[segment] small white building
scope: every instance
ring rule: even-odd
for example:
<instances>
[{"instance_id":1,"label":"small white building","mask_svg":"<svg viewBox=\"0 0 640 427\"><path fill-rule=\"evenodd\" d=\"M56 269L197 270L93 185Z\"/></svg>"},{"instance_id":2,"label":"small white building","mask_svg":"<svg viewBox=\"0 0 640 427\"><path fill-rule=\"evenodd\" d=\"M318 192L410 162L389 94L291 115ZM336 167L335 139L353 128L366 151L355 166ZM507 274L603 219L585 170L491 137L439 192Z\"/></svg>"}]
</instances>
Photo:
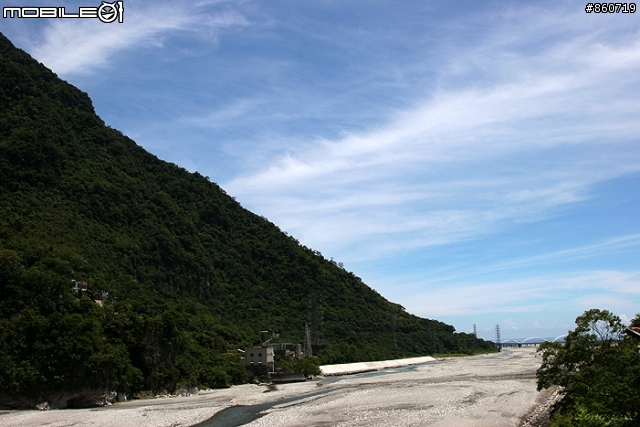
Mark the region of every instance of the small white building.
<instances>
[{"instance_id":1,"label":"small white building","mask_svg":"<svg viewBox=\"0 0 640 427\"><path fill-rule=\"evenodd\" d=\"M249 347L245 348L244 359L244 365L256 375L267 375L275 370L274 359L274 353L273 348L267 347Z\"/></svg>"},{"instance_id":2,"label":"small white building","mask_svg":"<svg viewBox=\"0 0 640 427\"><path fill-rule=\"evenodd\" d=\"M87 291L88 289L88 283L83 281L81 281L71 280L71 291Z\"/></svg>"}]
</instances>

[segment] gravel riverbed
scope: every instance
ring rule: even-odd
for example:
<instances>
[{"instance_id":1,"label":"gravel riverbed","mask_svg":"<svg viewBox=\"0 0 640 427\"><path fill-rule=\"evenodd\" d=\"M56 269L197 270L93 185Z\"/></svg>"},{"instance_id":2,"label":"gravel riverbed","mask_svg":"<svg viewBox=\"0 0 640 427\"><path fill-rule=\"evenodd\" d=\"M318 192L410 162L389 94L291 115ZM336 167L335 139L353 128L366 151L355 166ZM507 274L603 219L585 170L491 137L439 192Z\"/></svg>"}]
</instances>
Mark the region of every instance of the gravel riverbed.
<instances>
[{"instance_id":1,"label":"gravel riverbed","mask_svg":"<svg viewBox=\"0 0 640 427\"><path fill-rule=\"evenodd\" d=\"M539 404L541 395L536 391L535 372L540 363L540 357L536 357L535 347L509 349L497 354L458 358L439 359L419 365L340 377L327 377L302 383L282 384L271 392L266 386L250 385L235 386L229 389L204 391L196 396L133 401L102 408L73 410L25 411L0 411L0 426L32 427L39 426L61 427L65 426L160 427L192 426L200 423L200 427L251 426L386 426L483 427L520 426L523 417Z\"/></svg>"}]
</instances>

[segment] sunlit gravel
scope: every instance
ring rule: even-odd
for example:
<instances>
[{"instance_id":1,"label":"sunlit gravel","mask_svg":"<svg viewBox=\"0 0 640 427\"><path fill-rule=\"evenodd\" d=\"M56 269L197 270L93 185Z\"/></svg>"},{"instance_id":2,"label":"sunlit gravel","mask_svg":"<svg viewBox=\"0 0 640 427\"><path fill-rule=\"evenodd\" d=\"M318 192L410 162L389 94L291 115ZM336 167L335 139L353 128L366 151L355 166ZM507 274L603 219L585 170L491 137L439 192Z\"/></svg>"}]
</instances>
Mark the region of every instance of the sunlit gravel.
<instances>
[{"instance_id":1,"label":"sunlit gravel","mask_svg":"<svg viewBox=\"0 0 640 427\"><path fill-rule=\"evenodd\" d=\"M518 426L523 415L533 407L538 396L535 381L535 371L541 362L533 347L508 349L499 354L459 358L440 359L415 366L349 376L323 378L309 382L278 385L276 390L268 392L265 386L245 385L223 390L206 391L197 396L127 402L109 407L82 410L0 411L0 426L28 427L45 425L51 427L74 426L107 426L120 427L149 426L168 427L189 426L205 421L221 410L236 405L252 405L274 402L274 406L261 413L261 417L245 425L252 427L265 426L446 426L485 427ZM281 404L276 401L312 393L313 396Z\"/></svg>"}]
</instances>

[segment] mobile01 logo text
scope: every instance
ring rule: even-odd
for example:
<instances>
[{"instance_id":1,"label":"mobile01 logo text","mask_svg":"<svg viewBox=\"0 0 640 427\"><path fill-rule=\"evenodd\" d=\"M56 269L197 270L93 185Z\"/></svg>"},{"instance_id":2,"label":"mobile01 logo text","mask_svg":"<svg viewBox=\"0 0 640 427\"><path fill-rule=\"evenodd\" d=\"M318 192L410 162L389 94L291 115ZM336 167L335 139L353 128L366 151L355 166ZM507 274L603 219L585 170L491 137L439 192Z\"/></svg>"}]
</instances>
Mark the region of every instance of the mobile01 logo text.
<instances>
[{"instance_id":1,"label":"mobile01 logo text","mask_svg":"<svg viewBox=\"0 0 640 427\"><path fill-rule=\"evenodd\" d=\"M123 24L124 14L124 10L123 1L107 2L103 1L99 7L79 7L77 13L67 13L66 7L3 7L3 18L97 18L104 23L109 23L117 21Z\"/></svg>"}]
</instances>

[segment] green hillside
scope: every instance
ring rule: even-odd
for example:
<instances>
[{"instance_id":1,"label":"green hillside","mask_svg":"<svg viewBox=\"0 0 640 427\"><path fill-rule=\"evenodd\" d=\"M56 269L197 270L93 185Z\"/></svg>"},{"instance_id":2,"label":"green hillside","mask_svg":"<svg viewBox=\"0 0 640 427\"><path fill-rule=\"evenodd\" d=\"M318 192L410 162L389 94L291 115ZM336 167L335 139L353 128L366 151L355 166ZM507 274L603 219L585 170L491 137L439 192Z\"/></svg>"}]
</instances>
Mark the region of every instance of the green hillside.
<instances>
[{"instance_id":1,"label":"green hillside","mask_svg":"<svg viewBox=\"0 0 640 427\"><path fill-rule=\"evenodd\" d=\"M0 34L0 403L20 398L32 403L56 391L98 388L127 392L173 390L186 386L218 387L249 380L246 373L228 351L261 341L260 330L280 332L279 341L304 342L306 324L312 325L312 341L329 343L318 355L323 363L349 362L444 352L471 352L493 347L469 334L454 334L453 326L407 314L401 306L389 302L355 276L295 240L266 219L248 211L207 178L156 158L118 131L105 125L95 113L88 95L60 79ZM90 284L88 292L70 292L72 278ZM102 305L93 302L106 290L109 296Z\"/></svg>"}]
</instances>

